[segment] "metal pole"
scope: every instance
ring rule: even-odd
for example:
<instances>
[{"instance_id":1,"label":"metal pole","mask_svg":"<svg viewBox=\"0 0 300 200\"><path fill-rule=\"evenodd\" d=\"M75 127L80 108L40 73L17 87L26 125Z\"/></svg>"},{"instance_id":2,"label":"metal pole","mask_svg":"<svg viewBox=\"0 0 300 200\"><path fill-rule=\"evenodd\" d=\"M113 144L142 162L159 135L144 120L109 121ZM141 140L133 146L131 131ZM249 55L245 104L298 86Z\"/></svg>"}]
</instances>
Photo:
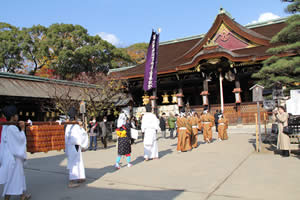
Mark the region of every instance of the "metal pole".
<instances>
[{"instance_id":1,"label":"metal pole","mask_svg":"<svg viewBox=\"0 0 300 200\"><path fill-rule=\"evenodd\" d=\"M223 114L224 109L224 105L223 90L223 86L222 82L223 78L221 72L219 76L220 88L220 94L221 100L220 98L221 102L221 111Z\"/></svg>"},{"instance_id":2,"label":"metal pole","mask_svg":"<svg viewBox=\"0 0 300 200\"><path fill-rule=\"evenodd\" d=\"M260 112L260 108L259 101L257 101L257 106L258 118L257 116L258 122L258 126L259 140L259 152L261 152L261 145L262 141L261 134L261 127Z\"/></svg>"},{"instance_id":3,"label":"metal pole","mask_svg":"<svg viewBox=\"0 0 300 200\"><path fill-rule=\"evenodd\" d=\"M258 152L258 139L259 141L258 136L258 122L257 113L255 113L255 117L256 129L256 152Z\"/></svg>"}]
</instances>

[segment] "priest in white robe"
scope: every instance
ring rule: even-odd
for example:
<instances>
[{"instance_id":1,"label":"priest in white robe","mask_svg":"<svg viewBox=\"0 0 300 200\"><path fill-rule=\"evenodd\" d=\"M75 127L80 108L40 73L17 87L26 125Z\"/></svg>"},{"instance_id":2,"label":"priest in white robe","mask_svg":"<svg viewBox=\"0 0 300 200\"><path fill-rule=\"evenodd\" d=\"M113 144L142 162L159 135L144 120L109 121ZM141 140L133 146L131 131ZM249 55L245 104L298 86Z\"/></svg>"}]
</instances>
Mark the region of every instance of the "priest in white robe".
<instances>
[{"instance_id":1,"label":"priest in white robe","mask_svg":"<svg viewBox=\"0 0 300 200\"><path fill-rule=\"evenodd\" d=\"M159 157L158 152L157 133L160 128L159 125L159 119L152 113L151 112L151 107L148 103L148 105L146 105L146 112L143 117L142 120L141 127L142 131L144 134L144 157L146 161L150 159L158 159Z\"/></svg>"},{"instance_id":2,"label":"priest in white robe","mask_svg":"<svg viewBox=\"0 0 300 200\"><path fill-rule=\"evenodd\" d=\"M18 123L18 127L15 125L11 125L3 126L0 149L0 184L4 184L3 196L5 196L5 200L9 200L12 195L19 195L22 197L19 199L24 200L28 199L32 196L29 194L25 194L26 188L25 176L24 171L24 163L27 157L26 152L26 137L24 132L25 128L25 124L22 120ZM9 122L17 122L18 120L17 108L14 106L6 106L3 110L6 117Z\"/></svg>"},{"instance_id":3,"label":"priest in white robe","mask_svg":"<svg viewBox=\"0 0 300 200\"><path fill-rule=\"evenodd\" d=\"M81 183L85 182L85 170L81 150L88 147L88 136L83 127L82 128L82 123L83 122L79 121L79 125L77 124L67 125L65 131L65 151L68 159L67 168L69 171L69 181L70 181L68 186L71 188L74 187L78 187Z\"/></svg>"}]
</instances>

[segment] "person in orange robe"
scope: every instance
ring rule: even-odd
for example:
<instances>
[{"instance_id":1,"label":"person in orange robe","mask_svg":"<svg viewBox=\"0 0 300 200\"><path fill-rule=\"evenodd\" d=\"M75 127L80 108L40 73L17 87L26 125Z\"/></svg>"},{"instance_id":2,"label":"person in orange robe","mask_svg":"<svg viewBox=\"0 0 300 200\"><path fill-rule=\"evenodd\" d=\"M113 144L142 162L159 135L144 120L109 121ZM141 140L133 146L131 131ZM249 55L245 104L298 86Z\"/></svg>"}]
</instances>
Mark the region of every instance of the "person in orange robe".
<instances>
[{"instance_id":1,"label":"person in orange robe","mask_svg":"<svg viewBox=\"0 0 300 200\"><path fill-rule=\"evenodd\" d=\"M204 141L208 143L210 143L212 140L212 127L214 123L214 117L206 110L204 110L203 114L200 118L203 128L203 133Z\"/></svg>"},{"instance_id":2,"label":"person in orange robe","mask_svg":"<svg viewBox=\"0 0 300 200\"><path fill-rule=\"evenodd\" d=\"M219 117L218 124L219 124L218 127L218 134L219 140L227 140L228 138L227 130L228 126L228 121L223 115L222 113Z\"/></svg>"},{"instance_id":3,"label":"person in orange robe","mask_svg":"<svg viewBox=\"0 0 300 200\"><path fill-rule=\"evenodd\" d=\"M191 144L193 148L197 148L198 146L198 124L199 118L198 120L198 115L195 111L194 113L193 111L192 116L189 117L189 121L190 125L192 128Z\"/></svg>"},{"instance_id":4,"label":"person in orange robe","mask_svg":"<svg viewBox=\"0 0 300 200\"><path fill-rule=\"evenodd\" d=\"M181 113L177 120L178 134L178 138L177 151L179 152L183 152L188 151L192 149L191 142L190 137L191 139L191 134L192 132L191 127L188 122L187 118L186 118L184 113Z\"/></svg>"}]
</instances>

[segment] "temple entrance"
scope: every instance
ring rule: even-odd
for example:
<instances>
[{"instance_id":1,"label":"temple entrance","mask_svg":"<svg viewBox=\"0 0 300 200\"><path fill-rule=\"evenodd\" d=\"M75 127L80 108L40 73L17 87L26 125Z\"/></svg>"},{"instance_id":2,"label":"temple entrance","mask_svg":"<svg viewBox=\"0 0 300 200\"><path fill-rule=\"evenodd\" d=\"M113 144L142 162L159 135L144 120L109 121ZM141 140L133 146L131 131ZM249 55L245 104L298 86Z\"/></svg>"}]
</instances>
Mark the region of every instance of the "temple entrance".
<instances>
[{"instance_id":1,"label":"temple entrance","mask_svg":"<svg viewBox=\"0 0 300 200\"><path fill-rule=\"evenodd\" d=\"M223 91L224 99L224 103L235 103L235 97L233 91L232 93L233 89L234 91L235 85L234 81L231 81L231 82L225 79L223 81ZM220 94L219 95L220 97Z\"/></svg>"}]
</instances>

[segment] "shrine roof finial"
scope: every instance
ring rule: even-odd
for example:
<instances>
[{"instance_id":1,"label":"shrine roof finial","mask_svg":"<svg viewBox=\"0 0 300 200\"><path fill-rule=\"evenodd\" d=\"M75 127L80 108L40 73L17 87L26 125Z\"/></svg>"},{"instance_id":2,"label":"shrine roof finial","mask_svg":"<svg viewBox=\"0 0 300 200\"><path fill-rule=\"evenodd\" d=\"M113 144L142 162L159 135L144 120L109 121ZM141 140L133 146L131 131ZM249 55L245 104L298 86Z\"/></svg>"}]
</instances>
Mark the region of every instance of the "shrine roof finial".
<instances>
[{"instance_id":1,"label":"shrine roof finial","mask_svg":"<svg viewBox=\"0 0 300 200\"><path fill-rule=\"evenodd\" d=\"M232 15L221 6L219 12L219 14L225 14L232 19L233 19Z\"/></svg>"}]
</instances>

